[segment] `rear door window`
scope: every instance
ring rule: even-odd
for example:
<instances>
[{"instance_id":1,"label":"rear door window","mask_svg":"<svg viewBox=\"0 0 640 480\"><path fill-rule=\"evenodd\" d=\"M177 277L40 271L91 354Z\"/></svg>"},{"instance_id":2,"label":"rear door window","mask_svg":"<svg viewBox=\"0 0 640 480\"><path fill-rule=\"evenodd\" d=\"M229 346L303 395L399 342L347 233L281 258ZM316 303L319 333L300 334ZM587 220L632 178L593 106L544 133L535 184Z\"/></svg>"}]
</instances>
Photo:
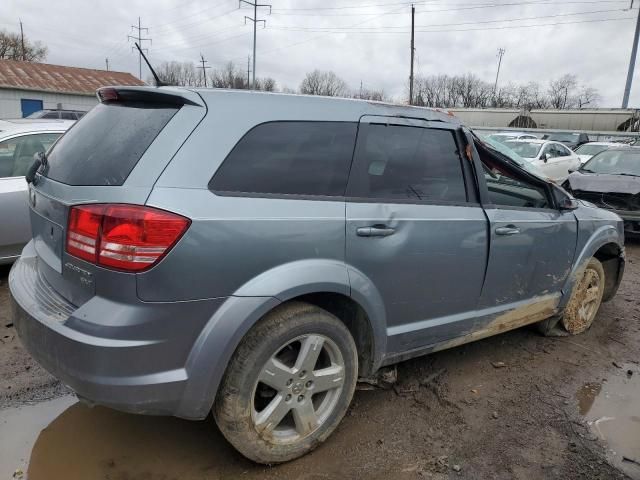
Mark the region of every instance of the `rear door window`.
<instances>
[{"instance_id":1,"label":"rear door window","mask_svg":"<svg viewBox=\"0 0 640 480\"><path fill-rule=\"evenodd\" d=\"M122 185L141 157L160 132L178 110L179 106L130 101L128 102L106 103L98 104L67 132L56 144L48 156L47 165L42 173L49 178L70 185L92 185L97 186Z\"/></svg>"},{"instance_id":2,"label":"rear door window","mask_svg":"<svg viewBox=\"0 0 640 480\"><path fill-rule=\"evenodd\" d=\"M453 131L410 126L370 124L361 126L352 171L350 177L348 193L350 197L385 200L393 202L394 200L465 203L467 198L459 151Z\"/></svg>"},{"instance_id":3,"label":"rear door window","mask_svg":"<svg viewBox=\"0 0 640 480\"><path fill-rule=\"evenodd\" d=\"M209 188L217 193L236 193L284 195L333 196L344 196L356 136L357 124L341 122L307 122L284 121L265 123L257 126L250 131L240 140L221 165L209 184Z\"/></svg>"}]
</instances>

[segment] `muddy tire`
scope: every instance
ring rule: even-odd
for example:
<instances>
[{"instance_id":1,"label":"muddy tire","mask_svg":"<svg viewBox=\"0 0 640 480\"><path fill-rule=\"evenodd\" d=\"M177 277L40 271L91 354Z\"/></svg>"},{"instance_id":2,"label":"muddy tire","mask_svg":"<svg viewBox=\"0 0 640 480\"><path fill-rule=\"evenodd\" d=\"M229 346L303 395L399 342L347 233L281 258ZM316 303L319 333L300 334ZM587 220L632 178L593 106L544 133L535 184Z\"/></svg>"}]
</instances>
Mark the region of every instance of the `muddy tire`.
<instances>
[{"instance_id":1,"label":"muddy tire","mask_svg":"<svg viewBox=\"0 0 640 480\"><path fill-rule=\"evenodd\" d=\"M561 318L559 323L567 333L574 335L584 332L591 326L602 302L605 284L605 274L601 262L595 258L591 258L577 280L568 303Z\"/></svg>"},{"instance_id":2,"label":"muddy tire","mask_svg":"<svg viewBox=\"0 0 640 480\"><path fill-rule=\"evenodd\" d=\"M244 456L258 463L273 464L291 460L308 453L329 437L346 413L356 385L358 366L356 346L350 332L341 321L323 309L301 302L291 302L270 312L249 331L238 347L227 369L215 401L213 412L216 423L227 440Z\"/></svg>"}]
</instances>

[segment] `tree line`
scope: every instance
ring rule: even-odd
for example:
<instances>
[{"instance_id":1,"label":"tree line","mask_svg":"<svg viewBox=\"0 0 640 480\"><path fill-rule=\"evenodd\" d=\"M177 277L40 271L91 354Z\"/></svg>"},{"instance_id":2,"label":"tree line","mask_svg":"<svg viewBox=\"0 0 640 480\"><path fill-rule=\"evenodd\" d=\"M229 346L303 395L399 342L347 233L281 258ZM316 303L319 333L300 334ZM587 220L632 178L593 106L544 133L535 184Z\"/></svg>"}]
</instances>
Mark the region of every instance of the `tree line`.
<instances>
[{"instance_id":1,"label":"tree line","mask_svg":"<svg viewBox=\"0 0 640 480\"><path fill-rule=\"evenodd\" d=\"M31 42L27 37L22 38L20 34L8 32L4 30L0 30L0 59L23 61L40 62L46 60L47 51L47 47L38 42Z\"/></svg>"},{"instance_id":2,"label":"tree line","mask_svg":"<svg viewBox=\"0 0 640 480\"><path fill-rule=\"evenodd\" d=\"M447 108L510 108L526 110L537 109L565 109L597 107L600 99L599 92L594 88L580 82L574 74L566 74L543 83L529 82L525 84L509 83L498 88L471 73L460 75L439 75L417 76L414 83L414 105ZM220 88L247 89L251 86L245 70L233 62L229 62L222 67L207 70L206 77L194 62L182 62L172 61L162 63L155 68L161 80L170 85L197 87L205 86ZM381 89L353 88L333 71L316 70L307 73L297 89L278 85L275 79L268 77L256 78L255 89L270 92L296 93L386 101L393 100ZM36 62L45 61L48 48L39 42L34 42L17 34L1 30L0 35L0 59L21 60ZM407 99L401 98L394 101L404 103Z\"/></svg>"},{"instance_id":3,"label":"tree line","mask_svg":"<svg viewBox=\"0 0 640 480\"><path fill-rule=\"evenodd\" d=\"M502 87L497 88L492 84L482 80L471 72L460 76L436 75L416 78L414 85L414 105L449 108L512 108L528 110L535 109L569 109L589 107L597 107L600 97L599 92L594 88L580 83L576 75L566 74L554 79L550 79L545 85L535 82L520 84L510 83Z\"/></svg>"}]
</instances>

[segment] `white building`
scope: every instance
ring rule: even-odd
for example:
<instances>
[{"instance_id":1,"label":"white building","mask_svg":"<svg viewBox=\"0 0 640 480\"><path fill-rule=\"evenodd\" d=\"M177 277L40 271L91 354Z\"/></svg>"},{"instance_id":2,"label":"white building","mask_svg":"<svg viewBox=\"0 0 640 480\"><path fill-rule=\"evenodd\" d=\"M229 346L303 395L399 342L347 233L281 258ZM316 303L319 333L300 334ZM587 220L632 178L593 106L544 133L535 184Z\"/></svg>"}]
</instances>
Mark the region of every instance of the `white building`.
<instances>
[{"instance_id":1,"label":"white building","mask_svg":"<svg viewBox=\"0 0 640 480\"><path fill-rule=\"evenodd\" d=\"M110 85L145 85L141 81L129 73L89 69L20 61L6 60L0 60L0 119L18 118L25 117L36 111L44 109L56 109L89 111L97 102L95 93L98 88Z\"/></svg>"}]
</instances>

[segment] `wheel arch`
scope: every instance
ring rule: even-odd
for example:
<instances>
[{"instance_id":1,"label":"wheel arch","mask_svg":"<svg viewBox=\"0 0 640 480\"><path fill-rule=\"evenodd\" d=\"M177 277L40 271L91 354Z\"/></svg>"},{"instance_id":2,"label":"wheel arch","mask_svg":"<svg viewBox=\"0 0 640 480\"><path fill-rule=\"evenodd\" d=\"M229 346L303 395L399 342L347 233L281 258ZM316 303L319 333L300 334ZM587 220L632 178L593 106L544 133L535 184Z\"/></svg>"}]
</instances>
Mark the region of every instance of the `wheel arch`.
<instances>
[{"instance_id":1,"label":"wheel arch","mask_svg":"<svg viewBox=\"0 0 640 480\"><path fill-rule=\"evenodd\" d=\"M359 361L362 365L359 374L363 376L371 375L382 363L386 341L386 327L384 311L376 308L381 301L378 291L355 271L347 273L346 263L332 260L305 260L282 265L263 273L243 285L216 310L197 339L188 357L186 368L189 378L177 415L187 418L204 418L211 408L229 361L247 332L262 318L274 308L291 301L303 301L327 310L341 320L351 332L358 348ZM354 290L349 278L356 278Z\"/></svg>"},{"instance_id":2,"label":"wheel arch","mask_svg":"<svg viewBox=\"0 0 640 480\"><path fill-rule=\"evenodd\" d=\"M625 262L625 251L618 231L613 225L606 225L599 228L593 233L577 255L570 273L565 282L562 289L563 296L559 304L559 308L564 308L570 299L572 290L582 270L586 265L590 258L595 257L603 263L603 267L605 271L605 292L603 302L611 299L615 294L622 278Z\"/></svg>"}]
</instances>

